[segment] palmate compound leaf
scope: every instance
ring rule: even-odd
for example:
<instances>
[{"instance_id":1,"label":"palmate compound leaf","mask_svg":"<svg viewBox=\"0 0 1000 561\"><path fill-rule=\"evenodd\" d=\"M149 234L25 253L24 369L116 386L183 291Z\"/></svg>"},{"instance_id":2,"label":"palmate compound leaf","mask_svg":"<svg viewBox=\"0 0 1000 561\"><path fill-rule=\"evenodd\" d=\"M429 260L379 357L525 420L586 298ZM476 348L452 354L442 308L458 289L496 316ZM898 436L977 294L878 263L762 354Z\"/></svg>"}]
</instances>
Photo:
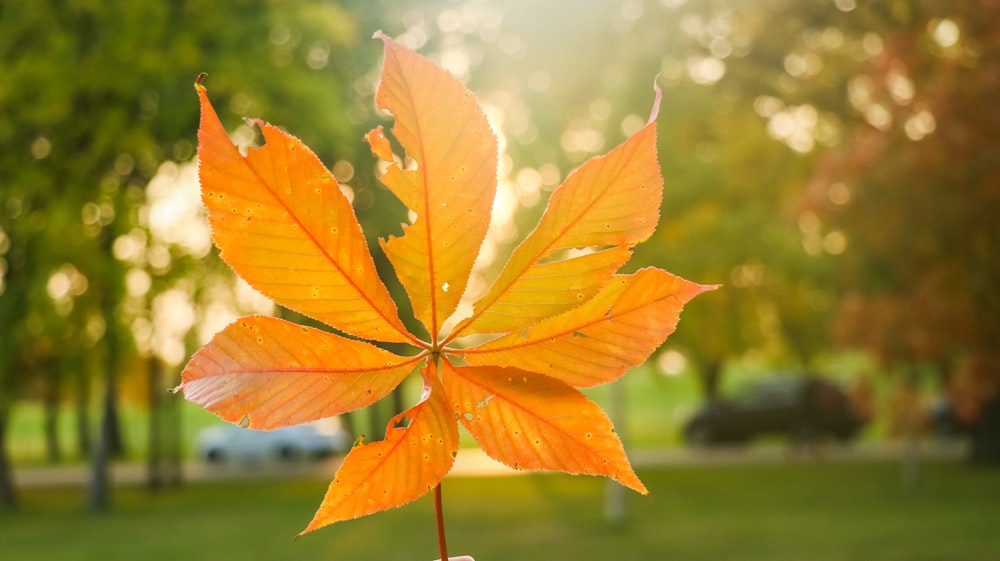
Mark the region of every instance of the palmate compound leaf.
<instances>
[{"instance_id":1,"label":"palmate compound leaf","mask_svg":"<svg viewBox=\"0 0 1000 561\"><path fill-rule=\"evenodd\" d=\"M654 268L616 277L614 273L629 257L633 245L649 237L657 223L662 186L655 148L657 95L650 123L617 148L585 163L554 192L537 228L520 244L494 284L450 335L440 331L444 319L456 309L485 233L496 186L497 143L474 96L453 77L380 33L386 57L375 101L397 119L392 131L408 154L398 158L380 126L366 140L387 171L381 179L417 217L400 235L381 242L420 319L432 335L426 343L404 329L395 305L377 274L354 213L331 174L299 140L259 121L266 144L243 155L229 141L200 82L196 87L203 107L198 149L203 196L222 257L246 281L277 301L355 337L384 342L408 342L419 348L416 356L397 356L367 343L271 318L247 317L229 326L193 356L182 375L184 396L229 421L269 429L345 412L368 404L389 392L420 364L424 391L418 403L389 422L385 440L356 446L347 455L307 531L400 505L419 497L438 484L451 467L458 447L457 423L463 423L490 456L516 468L608 476L640 492L644 492L606 415L576 389L614 380L645 359L674 330L682 304L707 289ZM447 346L457 336L498 332L498 338L470 349Z\"/></svg>"}]
</instances>

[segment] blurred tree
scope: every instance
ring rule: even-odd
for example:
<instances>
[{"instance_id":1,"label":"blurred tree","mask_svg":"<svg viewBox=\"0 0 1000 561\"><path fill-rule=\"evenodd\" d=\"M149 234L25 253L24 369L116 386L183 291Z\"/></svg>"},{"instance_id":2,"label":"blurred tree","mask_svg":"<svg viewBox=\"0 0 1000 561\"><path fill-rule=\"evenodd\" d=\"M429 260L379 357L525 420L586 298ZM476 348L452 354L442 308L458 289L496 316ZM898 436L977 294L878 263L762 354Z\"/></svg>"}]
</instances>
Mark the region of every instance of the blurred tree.
<instances>
[{"instance_id":1,"label":"blurred tree","mask_svg":"<svg viewBox=\"0 0 1000 561\"><path fill-rule=\"evenodd\" d=\"M851 248L839 260L837 280L843 291L837 327L841 340L870 349L888 365L932 365L944 377L958 414L975 425L972 458L1000 463L1000 427L995 414L1000 405L1000 296L995 289L1000 273L1000 161L996 156L1000 133L1000 111L995 102L1000 86L1000 3L988 0L960 3L928 0L857 6L857 19L864 22L846 35L865 56L847 83L846 93L856 115L842 147L827 154L812 183L811 202L822 213L826 229L844 231Z\"/></svg>"},{"instance_id":2,"label":"blurred tree","mask_svg":"<svg viewBox=\"0 0 1000 561\"><path fill-rule=\"evenodd\" d=\"M358 144L344 115L343 96L348 92L338 68L338 55L357 41L352 18L335 3L305 0L279 3L202 1L107 3L65 0L0 5L0 114L2 208L0 217L0 503L14 503L5 438L12 403L41 381L33 373L42 368L66 367L83 380L88 363L95 365L103 380L102 426L93 457L94 475L89 501L96 509L108 504L107 461L115 445L118 378L134 346L129 311L124 304L127 289L142 292L142 282L128 284L126 276L136 265L114 257L122 239L147 225L140 211L145 186L165 160L184 160L193 156L198 107L190 85L201 70L213 74L212 90L228 124L241 115L262 115L297 131L326 160L349 158ZM176 278L184 270L166 247L148 246L138 258L153 277ZM49 373L42 385L54 388L66 375ZM146 289L171 285L165 280L149 283Z\"/></svg>"}]
</instances>

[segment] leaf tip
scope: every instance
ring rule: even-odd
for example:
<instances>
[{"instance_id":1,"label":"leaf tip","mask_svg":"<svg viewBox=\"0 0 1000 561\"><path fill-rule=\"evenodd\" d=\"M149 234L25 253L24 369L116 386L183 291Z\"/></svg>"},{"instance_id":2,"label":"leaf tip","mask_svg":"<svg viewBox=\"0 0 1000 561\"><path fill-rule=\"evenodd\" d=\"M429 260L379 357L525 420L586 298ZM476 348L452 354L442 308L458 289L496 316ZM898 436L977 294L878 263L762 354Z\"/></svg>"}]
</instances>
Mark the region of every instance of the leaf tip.
<instances>
[{"instance_id":1,"label":"leaf tip","mask_svg":"<svg viewBox=\"0 0 1000 561\"><path fill-rule=\"evenodd\" d=\"M654 79L653 85L654 93L654 100L650 116L647 122L647 125L654 123L657 119L662 98L662 91L658 83L660 76L659 72Z\"/></svg>"},{"instance_id":2,"label":"leaf tip","mask_svg":"<svg viewBox=\"0 0 1000 561\"><path fill-rule=\"evenodd\" d=\"M649 496L649 491L631 468L626 473L618 474L612 477L616 482L644 496Z\"/></svg>"},{"instance_id":3,"label":"leaf tip","mask_svg":"<svg viewBox=\"0 0 1000 561\"><path fill-rule=\"evenodd\" d=\"M294 539L297 540L303 536L316 530L323 526L327 524L319 523L317 521L317 517L314 517L307 526L306 528L296 535Z\"/></svg>"},{"instance_id":4,"label":"leaf tip","mask_svg":"<svg viewBox=\"0 0 1000 561\"><path fill-rule=\"evenodd\" d=\"M644 496L649 496L649 491L642 482L637 479L638 485L637 487L630 487L635 491Z\"/></svg>"},{"instance_id":5,"label":"leaf tip","mask_svg":"<svg viewBox=\"0 0 1000 561\"><path fill-rule=\"evenodd\" d=\"M710 292L721 288L724 286L721 284L698 284L697 286L699 290L699 294L701 293Z\"/></svg>"}]
</instances>

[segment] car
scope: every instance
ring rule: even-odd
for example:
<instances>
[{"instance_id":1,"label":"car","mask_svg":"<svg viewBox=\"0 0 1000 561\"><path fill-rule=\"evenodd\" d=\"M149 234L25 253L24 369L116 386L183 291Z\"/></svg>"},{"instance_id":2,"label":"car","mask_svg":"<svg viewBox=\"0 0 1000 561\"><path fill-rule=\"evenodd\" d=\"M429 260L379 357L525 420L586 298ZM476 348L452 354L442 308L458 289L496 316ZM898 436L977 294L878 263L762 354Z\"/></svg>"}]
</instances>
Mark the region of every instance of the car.
<instances>
[{"instance_id":1,"label":"car","mask_svg":"<svg viewBox=\"0 0 1000 561\"><path fill-rule=\"evenodd\" d=\"M846 442L854 438L866 422L856 413L847 395L832 382L813 375L797 375L757 382L746 386L730 398L718 398L707 403L688 420L684 427L685 440L691 445L702 446L721 444L742 444L764 435L784 435L795 441L805 441L827 437Z\"/></svg>"},{"instance_id":2,"label":"car","mask_svg":"<svg viewBox=\"0 0 1000 561\"><path fill-rule=\"evenodd\" d=\"M929 428L933 436L944 439L969 436L973 429L972 423L961 415L953 403L949 401L946 397L942 396L932 403L927 412Z\"/></svg>"},{"instance_id":3,"label":"car","mask_svg":"<svg viewBox=\"0 0 1000 561\"><path fill-rule=\"evenodd\" d=\"M196 439L197 453L202 460L212 464L235 463L252 464L273 461L286 462L325 458L346 452L351 446L350 435L333 419L328 419L323 422L305 424L266 431L250 429L228 424L219 424L208 427L200 431Z\"/></svg>"}]
</instances>

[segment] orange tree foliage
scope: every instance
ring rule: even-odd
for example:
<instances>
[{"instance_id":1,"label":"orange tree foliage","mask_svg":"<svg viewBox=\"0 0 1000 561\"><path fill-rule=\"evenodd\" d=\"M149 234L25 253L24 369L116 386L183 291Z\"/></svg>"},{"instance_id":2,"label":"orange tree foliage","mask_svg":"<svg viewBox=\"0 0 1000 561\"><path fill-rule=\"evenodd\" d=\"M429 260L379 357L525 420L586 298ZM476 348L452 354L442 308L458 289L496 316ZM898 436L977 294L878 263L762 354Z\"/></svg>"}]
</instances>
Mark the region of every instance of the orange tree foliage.
<instances>
[{"instance_id":1,"label":"orange tree foliage","mask_svg":"<svg viewBox=\"0 0 1000 561\"><path fill-rule=\"evenodd\" d=\"M614 274L628 259L635 244L648 238L657 226L662 186L655 145L655 109L649 123L617 148L580 166L553 194L538 225L515 250L491 288L475 300L470 314L448 331L441 328L458 307L488 226L497 186L497 140L474 95L448 73L379 32L384 44L384 63L375 103L395 117L392 135L407 152L402 159L380 126L365 137L386 170L380 179L411 210L412 222L380 242L430 339L424 342L405 328L390 293L380 279L353 209L333 176L300 140L258 120L266 144L242 155L227 136L200 82L196 85L202 108L198 150L203 199L222 258L245 280L278 303L334 328L345 336L268 317L244 317L226 328L192 357L179 385L185 396L228 421L257 429L273 429L349 412L382 399L416 369L424 381L420 402L389 421L384 440L355 446L346 456L307 531L405 504L435 488L452 467L459 445L458 422L465 426L488 455L513 468L606 476L645 494L608 417L578 390L614 380L645 360L675 328L682 305L708 288L650 267L629 275ZM415 349L413 356L396 355L369 342L407 343ZM470 335L486 342L470 347L458 341Z\"/></svg>"},{"instance_id":2,"label":"orange tree foliage","mask_svg":"<svg viewBox=\"0 0 1000 561\"><path fill-rule=\"evenodd\" d=\"M858 7L853 28L846 28L860 42L877 35L879 45L861 65L851 67L852 103L861 118L844 131L848 142L826 152L811 184L809 202L832 228L845 232L851 246L838 259L836 280L842 292L834 334L842 341L873 351L885 364L932 363L951 375L971 376L958 401L979 401L993 397L1000 389L1000 293L996 290L1000 271L1000 158L996 157L1000 134L1000 107L995 103L1000 86L1000 3L990 0L959 2L927 0L898 5L898 10L872 4ZM970 420L975 416L974 405L959 406ZM885 118L868 120L874 108L884 111Z\"/></svg>"}]
</instances>

